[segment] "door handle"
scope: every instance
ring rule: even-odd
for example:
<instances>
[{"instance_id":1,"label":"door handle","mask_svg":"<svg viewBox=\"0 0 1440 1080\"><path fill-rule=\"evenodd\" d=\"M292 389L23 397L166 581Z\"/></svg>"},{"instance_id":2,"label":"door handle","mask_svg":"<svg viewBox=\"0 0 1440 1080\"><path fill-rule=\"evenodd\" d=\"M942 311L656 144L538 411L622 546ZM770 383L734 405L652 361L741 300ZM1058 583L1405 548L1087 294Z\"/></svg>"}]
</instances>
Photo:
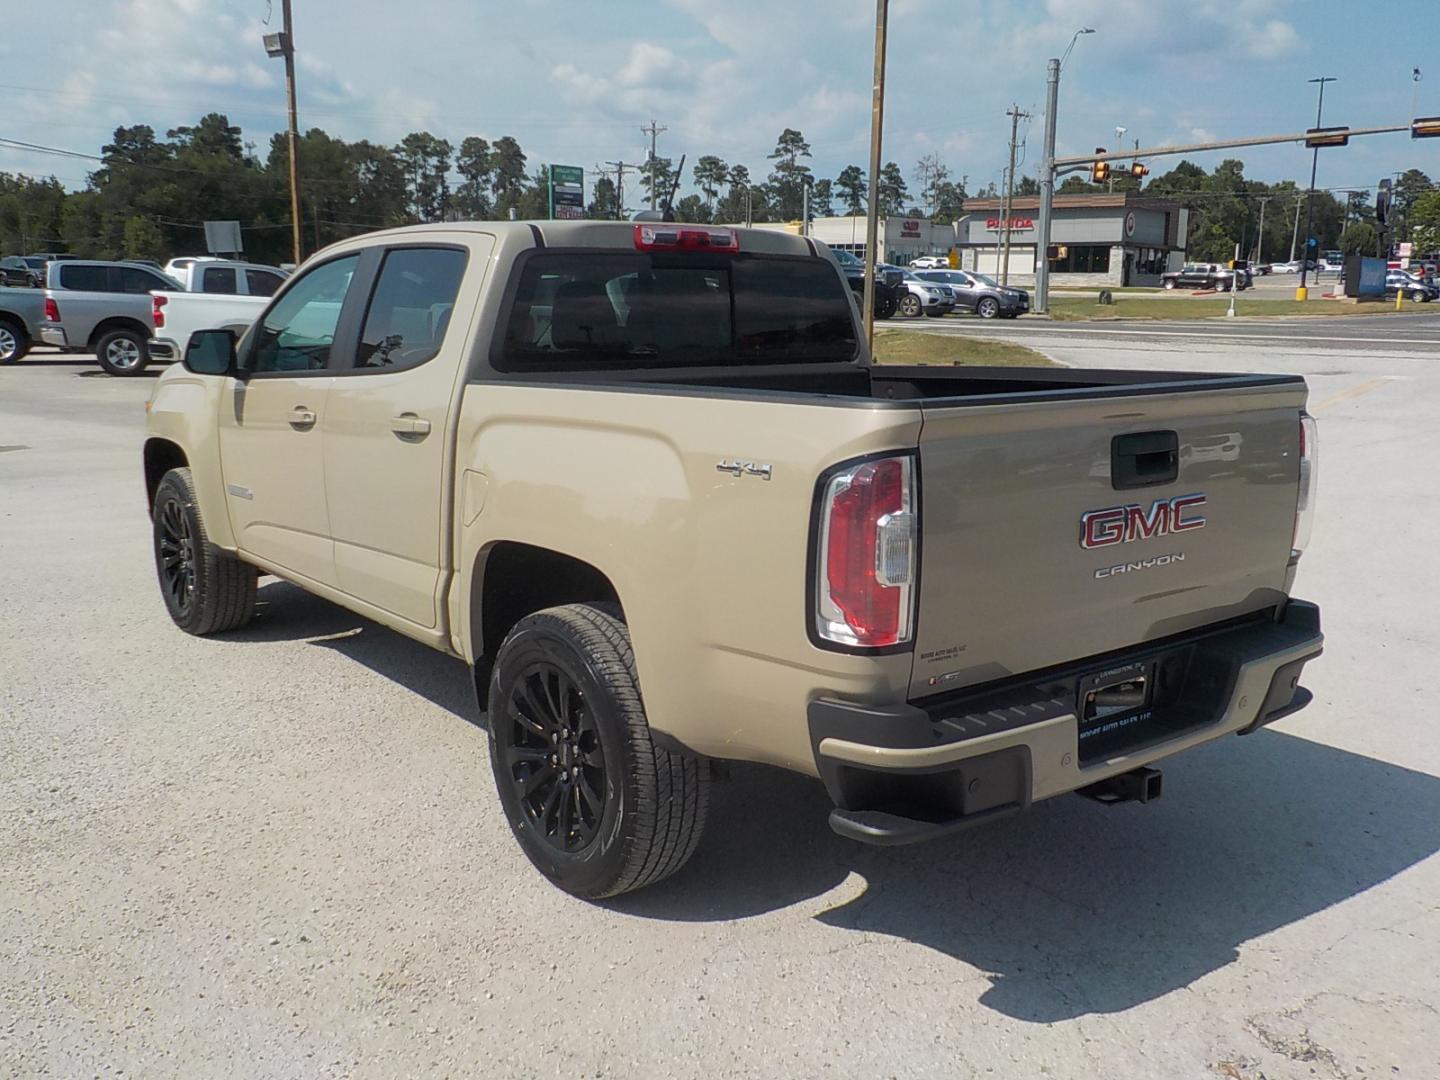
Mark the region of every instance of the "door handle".
<instances>
[{"instance_id":1,"label":"door handle","mask_svg":"<svg viewBox=\"0 0 1440 1080\"><path fill-rule=\"evenodd\" d=\"M431 424L429 420L420 417L412 412L407 412L391 418L391 430L401 436L414 436L422 438L431 432Z\"/></svg>"},{"instance_id":2,"label":"door handle","mask_svg":"<svg viewBox=\"0 0 1440 1080\"><path fill-rule=\"evenodd\" d=\"M313 410L301 405L297 405L291 410L289 422L291 427L299 431L308 430L316 424L317 416Z\"/></svg>"}]
</instances>

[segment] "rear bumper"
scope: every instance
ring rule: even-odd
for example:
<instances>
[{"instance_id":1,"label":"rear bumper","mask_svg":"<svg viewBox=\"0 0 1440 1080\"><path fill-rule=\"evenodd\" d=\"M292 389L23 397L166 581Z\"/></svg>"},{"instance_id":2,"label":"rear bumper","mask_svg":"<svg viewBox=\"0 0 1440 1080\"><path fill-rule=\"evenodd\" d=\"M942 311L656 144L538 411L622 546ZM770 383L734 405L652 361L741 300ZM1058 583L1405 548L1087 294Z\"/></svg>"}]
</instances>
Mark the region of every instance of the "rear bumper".
<instances>
[{"instance_id":1,"label":"rear bumper","mask_svg":"<svg viewBox=\"0 0 1440 1080\"><path fill-rule=\"evenodd\" d=\"M870 706L825 699L812 701L807 714L817 768L836 807L829 820L837 833L864 842L888 845L932 839L1023 810L1034 801L1087 787L1229 733L1246 734L1303 708L1311 694L1299 686L1300 670L1324 648L1317 605L1291 600L1277 618L1258 619L1197 632L1025 677L898 706ZM1132 667L1150 671L1153 699L1144 709L1082 724L1080 698L1085 681L1095 673Z\"/></svg>"},{"instance_id":2,"label":"rear bumper","mask_svg":"<svg viewBox=\"0 0 1440 1080\"><path fill-rule=\"evenodd\" d=\"M155 337L149 343L148 350L152 360L167 362L171 362L179 359L178 348L175 342L167 338Z\"/></svg>"},{"instance_id":3,"label":"rear bumper","mask_svg":"<svg viewBox=\"0 0 1440 1080\"><path fill-rule=\"evenodd\" d=\"M42 324L39 331L41 340L47 344L63 348L69 345L66 334L63 327L56 325Z\"/></svg>"}]
</instances>

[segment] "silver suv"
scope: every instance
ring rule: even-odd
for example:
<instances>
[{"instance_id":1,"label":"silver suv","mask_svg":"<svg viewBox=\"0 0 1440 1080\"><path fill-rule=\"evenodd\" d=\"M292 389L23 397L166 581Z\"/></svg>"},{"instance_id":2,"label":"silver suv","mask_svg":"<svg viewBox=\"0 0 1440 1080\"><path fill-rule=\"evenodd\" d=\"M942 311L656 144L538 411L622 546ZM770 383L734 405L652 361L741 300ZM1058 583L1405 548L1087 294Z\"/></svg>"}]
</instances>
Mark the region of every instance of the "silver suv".
<instances>
[{"instance_id":1,"label":"silver suv","mask_svg":"<svg viewBox=\"0 0 1440 1080\"><path fill-rule=\"evenodd\" d=\"M153 333L151 290L181 290L181 285L154 269L141 263L74 260L48 264L44 319L39 327L42 341L66 349L91 349L102 367L108 374L128 376L140 373L149 361L148 343Z\"/></svg>"}]
</instances>

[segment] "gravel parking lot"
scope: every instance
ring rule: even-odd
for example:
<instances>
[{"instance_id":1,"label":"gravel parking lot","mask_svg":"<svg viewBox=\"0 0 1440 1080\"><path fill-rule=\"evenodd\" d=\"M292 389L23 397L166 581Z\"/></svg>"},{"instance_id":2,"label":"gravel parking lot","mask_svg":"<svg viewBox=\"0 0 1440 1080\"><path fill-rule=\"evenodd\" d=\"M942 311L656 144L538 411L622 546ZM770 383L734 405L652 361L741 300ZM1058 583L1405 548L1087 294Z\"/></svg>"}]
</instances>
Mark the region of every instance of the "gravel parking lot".
<instances>
[{"instance_id":1,"label":"gravel parking lot","mask_svg":"<svg viewBox=\"0 0 1440 1080\"><path fill-rule=\"evenodd\" d=\"M88 359L41 351L0 373L0 1077L342 1077L1148 1077L1178 1079L1440 1077L1440 745L1427 688L1440 642L1430 490L1440 454L1440 316L1391 325L1253 330L1008 327L1002 331L1067 363L1307 372L1322 435L1319 521L1295 591L1324 609L1328 652L1306 671L1314 706L1254 736L1213 744L1167 763L1164 799L1112 809L1071 797L946 843L892 850L860 848L830 834L820 785L760 768L739 768L717 789L710 829L695 860L667 885L607 904L584 904L543 883L510 839L491 787L484 739L462 665L273 579L261 582L262 617L227 639L191 639L169 624L155 587L138 459L149 379L108 379Z\"/></svg>"}]
</instances>

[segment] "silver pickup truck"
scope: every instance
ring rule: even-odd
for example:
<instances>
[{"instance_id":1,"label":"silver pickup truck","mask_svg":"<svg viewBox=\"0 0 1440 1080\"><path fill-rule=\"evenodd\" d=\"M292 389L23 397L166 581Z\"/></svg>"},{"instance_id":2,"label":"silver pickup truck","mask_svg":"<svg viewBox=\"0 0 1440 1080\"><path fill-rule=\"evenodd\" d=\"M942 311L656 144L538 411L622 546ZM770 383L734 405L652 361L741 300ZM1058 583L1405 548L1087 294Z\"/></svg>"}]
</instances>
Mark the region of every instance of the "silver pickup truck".
<instances>
[{"instance_id":1,"label":"silver pickup truck","mask_svg":"<svg viewBox=\"0 0 1440 1080\"><path fill-rule=\"evenodd\" d=\"M0 364L14 363L24 357L39 338L45 310L45 293L39 288L2 288L0 292Z\"/></svg>"},{"instance_id":2,"label":"silver pickup truck","mask_svg":"<svg viewBox=\"0 0 1440 1080\"><path fill-rule=\"evenodd\" d=\"M326 248L301 267L240 339L223 330L198 331L153 392L143 459L160 593L175 624L194 635L231 631L255 617L257 574L271 572L468 663L488 727L498 800L519 843L540 871L579 896L607 896L662 880L696 850L715 759L769 763L820 778L833 800L831 827L854 840L885 845L940 837L1077 789L1108 801L1153 799L1160 791L1154 762L1213 738L1252 731L1304 706L1300 669L1322 650L1318 608L1289 595L1313 515L1316 442L1303 379L1294 376L1004 368L897 367L872 364L842 270L813 240L774 232L654 223L474 222L376 232Z\"/></svg>"},{"instance_id":3,"label":"silver pickup truck","mask_svg":"<svg viewBox=\"0 0 1440 1080\"><path fill-rule=\"evenodd\" d=\"M58 347L93 350L101 367L110 375L129 376L139 374L150 360L148 344L153 334L151 291L179 289L179 284L146 264L76 260L51 263L47 268L44 317L39 331L44 342Z\"/></svg>"}]
</instances>

